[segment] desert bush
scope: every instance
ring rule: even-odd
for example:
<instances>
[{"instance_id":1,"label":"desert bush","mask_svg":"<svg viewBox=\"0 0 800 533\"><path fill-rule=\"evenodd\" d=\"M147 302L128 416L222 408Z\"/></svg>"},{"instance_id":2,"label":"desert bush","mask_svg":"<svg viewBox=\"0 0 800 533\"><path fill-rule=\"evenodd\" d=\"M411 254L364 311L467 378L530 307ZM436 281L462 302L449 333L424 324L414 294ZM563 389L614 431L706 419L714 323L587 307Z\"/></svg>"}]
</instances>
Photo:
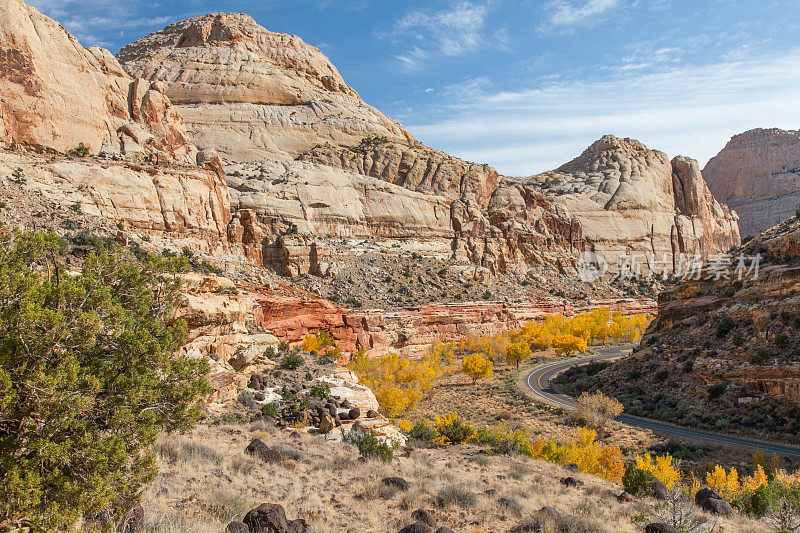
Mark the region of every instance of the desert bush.
<instances>
[{"instance_id":1,"label":"desert bush","mask_svg":"<svg viewBox=\"0 0 800 533\"><path fill-rule=\"evenodd\" d=\"M267 416L274 418L278 416L278 411L277 406L273 403L268 403L261 407L261 411L262 415Z\"/></svg>"},{"instance_id":2,"label":"desert bush","mask_svg":"<svg viewBox=\"0 0 800 533\"><path fill-rule=\"evenodd\" d=\"M88 254L78 275L69 275L64 264L66 244L53 233L19 233L0 229L0 480L0 524L26 523L35 529L63 529L84 514L96 514L109 510L119 513L137 499L142 486L153 478L157 469L151 448L159 432L190 429L200 416L197 399L209 390L206 382L207 362L175 356L187 335L184 321L170 322L170 314L179 298L175 261L148 254L140 260L117 247Z\"/></svg>"},{"instance_id":3,"label":"desert bush","mask_svg":"<svg viewBox=\"0 0 800 533\"><path fill-rule=\"evenodd\" d=\"M351 443L357 447L361 456L367 458L377 459L383 462L390 463L393 458L393 451L390 445L380 442L375 436L369 433L356 430L352 430L344 436L345 442Z\"/></svg>"},{"instance_id":4,"label":"desert bush","mask_svg":"<svg viewBox=\"0 0 800 533\"><path fill-rule=\"evenodd\" d=\"M435 499L437 506L441 508L457 505L464 508L476 507L477 503L477 495L460 485L450 485L439 490Z\"/></svg>"},{"instance_id":5,"label":"desert bush","mask_svg":"<svg viewBox=\"0 0 800 533\"><path fill-rule=\"evenodd\" d=\"M727 387L725 383L719 383L712 386L708 387L707 392L709 399L717 399L725 392Z\"/></svg>"},{"instance_id":6,"label":"desert bush","mask_svg":"<svg viewBox=\"0 0 800 533\"><path fill-rule=\"evenodd\" d=\"M407 434L412 439L428 442L433 442L439 438L439 435L436 429L430 425L426 420L418 420Z\"/></svg>"},{"instance_id":7,"label":"desert bush","mask_svg":"<svg viewBox=\"0 0 800 533\"><path fill-rule=\"evenodd\" d=\"M327 400L330 396L330 386L328 383L320 382L311 387L309 391L309 397L316 398L322 400Z\"/></svg>"},{"instance_id":8,"label":"desert bush","mask_svg":"<svg viewBox=\"0 0 800 533\"><path fill-rule=\"evenodd\" d=\"M305 360L300 354L296 353L290 353L285 356L281 362L281 367L288 370L294 370L301 367L305 364Z\"/></svg>"},{"instance_id":9,"label":"desert bush","mask_svg":"<svg viewBox=\"0 0 800 533\"><path fill-rule=\"evenodd\" d=\"M650 485L655 478L651 472L637 468L632 462L626 466L622 481L625 491L634 496L643 496L648 494L650 490Z\"/></svg>"},{"instance_id":10,"label":"desert bush","mask_svg":"<svg viewBox=\"0 0 800 533\"><path fill-rule=\"evenodd\" d=\"M600 390L592 393L586 392L582 393L578 400L578 405L573 415L576 420L588 427L596 429L601 429L623 412L623 406L618 400L604 395Z\"/></svg>"},{"instance_id":11,"label":"desert bush","mask_svg":"<svg viewBox=\"0 0 800 533\"><path fill-rule=\"evenodd\" d=\"M475 353L464 358L462 362L462 372L472 379L474 385L478 379L487 379L492 376L493 366L493 362L485 358L480 353Z\"/></svg>"},{"instance_id":12,"label":"desert bush","mask_svg":"<svg viewBox=\"0 0 800 533\"><path fill-rule=\"evenodd\" d=\"M435 428L440 437L440 443L446 445L463 443L471 439L474 435L476 430L473 426L459 417L458 412L453 412L435 419Z\"/></svg>"}]
</instances>

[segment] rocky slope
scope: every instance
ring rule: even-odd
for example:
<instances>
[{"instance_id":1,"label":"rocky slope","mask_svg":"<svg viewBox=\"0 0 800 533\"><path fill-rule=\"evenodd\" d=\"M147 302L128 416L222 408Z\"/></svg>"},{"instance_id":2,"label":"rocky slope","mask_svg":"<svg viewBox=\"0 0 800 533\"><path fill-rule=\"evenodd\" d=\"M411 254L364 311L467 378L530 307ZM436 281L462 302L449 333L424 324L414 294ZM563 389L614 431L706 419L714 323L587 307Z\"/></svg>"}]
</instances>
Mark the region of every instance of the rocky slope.
<instances>
[{"instance_id":1,"label":"rocky slope","mask_svg":"<svg viewBox=\"0 0 800 533\"><path fill-rule=\"evenodd\" d=\"M777 129L754 129L735 136L727 144L720 153L709 161L703 171L710 189L717 198L738 212L740 229L742 236L753 236L790 218L800 206L800 131L788 131Z\"/></svg>"},{"instance_id":2,"label":"rocky slope","mask_svg":"<svg viewBox=\"0 0 800 533\"><path fill-rule=\"evenodd\" d=\"M740 281L738 256L722 269L705 270L699 279L691 279L659 295L658 315L642 341L640 349L629 358L578 383L577 388L599 387L622 400L631 414L641 414L679 423L714 429L729 430L797 442L800 426L800 255L800 221L795 216L747 244L740 252L746 257L762 255L756 277L750 260L745 260Z\"/></svg>"},{"instance_id":3,"label":"rocky slope","mask_svg":"<svg viewBox=\"0 0 800 533\"><path fill-rule=\"evenodd\" d=\"M195 150L188 141L181 116L171 105L161 86L131 78L109 51L96 47L85 49L61 25L19 0L1 0L0 5L0 135L0 141L7 145L13 142L65 152L76 148L81 142L93 153L104 152L149 156L171 161L193 162Z\"/></svg>"},{"instance_id":4,"label":"rocky slope","mask_svg":"<svg viewBox=\"0 0 800 533\"><path fill-rule=\"evenodd\" d=\"M680 254L699 255L704 258L727 250L740 243L735 214L715 200L704 181L696 161L678 155L671 162L664 152L649 149L639 141L607 135L595 142L577 158L553 171L534 176L529 182L546 192L549 200L564 207L581 222L583 233L589 247L613 264L620 253L650 258L662 263L657 269L671 271L676 268Z\"/></svg>"},{"instance_id":5,"label":"rocky slope","mask_svg":"<svg viewBox=\"0 0 800 533\"><path fill-rule=\"evenodd\" d=\"M267 31L246 14L217 13L181 21L124 47L117 57L128 72L135 76L164 83L167 95L174 101L184 118L193 141L201 148L213 148L232 161L251 161L271 157L279 159L291 158L324 141L356 143L368 135L381 135L396 139L409 140L413 138L401 125L363 102L355 91L346 84L337 70L321 52L295 36Z\"/></svg>"}]
</instances>

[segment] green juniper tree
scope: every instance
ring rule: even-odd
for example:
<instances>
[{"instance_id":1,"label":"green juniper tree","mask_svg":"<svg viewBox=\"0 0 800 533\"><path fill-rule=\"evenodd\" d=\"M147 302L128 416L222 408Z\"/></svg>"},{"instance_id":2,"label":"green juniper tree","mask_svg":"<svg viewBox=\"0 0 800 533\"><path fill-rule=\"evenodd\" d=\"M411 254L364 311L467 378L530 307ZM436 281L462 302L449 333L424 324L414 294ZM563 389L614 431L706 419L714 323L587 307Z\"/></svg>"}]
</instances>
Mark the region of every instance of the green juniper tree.
<instances>
[{"instance_id":1,"label":"green juniper tree","mask_svg":"<svg viewBox=\"0 0 800 533\"><path fill-rule=\"evenodd\" d=\"M79 519L110 511L118 515L138 499L141 487L153 478L156 468L150 449L159 431L187 430L201 416L197 398L208 391L206 362L174 356L187 335L184 321L170 322L169 315L177 301L179 284L173 260L151 255L137 259L118 247L89 253L79 273L68 273L63 263L67 245L53 233L22 234L0 228L0 529L24 524L36 530L64 527Z\"/></svg>"}]
</instances>

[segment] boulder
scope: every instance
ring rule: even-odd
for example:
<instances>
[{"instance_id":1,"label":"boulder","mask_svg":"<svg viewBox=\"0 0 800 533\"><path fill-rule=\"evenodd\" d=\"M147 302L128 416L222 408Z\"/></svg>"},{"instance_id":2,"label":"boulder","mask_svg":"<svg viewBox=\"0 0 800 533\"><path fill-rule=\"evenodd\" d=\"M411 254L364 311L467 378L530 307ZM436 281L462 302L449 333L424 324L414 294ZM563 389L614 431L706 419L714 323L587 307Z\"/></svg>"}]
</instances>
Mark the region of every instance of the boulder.
<instances>
[{"instance_id":1,"label":"boulder","mask_svg":"<svg viewBox=\"0 0 800 533\"><path fill-rule=\"evenodd\" d=\"M633 497L628 493L624 491L617 496L617 501L621 503L633 501Z\"/></svg>"},{"instance_id":2,"label":"boulder","mask_svg":"<svg viewBox=\"0 0 800 533\"><path fill-rule=\"evenodd\" d=\"M650 482L649 487L652 494L656 499L661 500L666 500L668 496L668 488L660 480L655 479Z\"/></svg>"},{"instance_id":3,"label":"boulder","mask_svg":"<svg viewBox=\"0 0 800 533\"><path fill-rule=\"evenodd\" d=\"M226 527L226 533L249 533L249 528L246 524L242 522L235 521L230 523Z\"/></svg>"},{"instance_id":4,"label":"boulder","mask_svg":"<svg viewBox=\"0 0 800 533\"><path fill-rule=\"evenodd\" d=\"M366 417L369 418L376 418L379 416L378 412L372 409L371 409L367 411Z\"/></svg>"},{"instance_id":5,"label":"boulder","mask_svg":"<svg viewBox=\"0 0 800 533\"><path fill-rule=\"evenodd\" d=\"M288 533L288 525L285 514L285 510L281 505L277 504L264 503L249 511L244 517L243 522L248 526L250 533Z\"/></svg>"},{"instance_id":6,"label":"boulder","mask_svg":"<svg viewBox=\"0 0 800 533\"><path fill-rule=\"evenodd\" d=\"M387 477L382 479L382 483L387 486L395 488L401 491L408 491L410 486L409 482L404 479L400 477Z\"/></svg>"},{"instance_id":7,"label":"boulder","mask_svg":"<svg viewBox=\"0 0 800 533\"><path fill-rule=\"evenodd\" d=\"M708 499L722 499L722 496L712 490L708 488L703 488L698 490L694 498L696 504L702 507Z\"/></svg>"},{"instance_id":8,"label":"boulder","mask_svg":"<svg viewBox=\"0 0 800 533\"><path fill-rule=\"evenodd\" d=\"M288 521L287 526L287 533L307 533L309 530L306 521L303 519L297 519L290 521Z\"/></svg>"},{"instance_id":9,"label":"boulder","mask_svg":"<svg viewBox=\"0 0 800 533\"><path fill-rule=\"evenodd\" d=\"M730 516L734 513L732 506L728 502L723 499L717 498L708 498L704 500L701 506L702 509L713 514L724 516Z\"/></svg>"},{"instance_id":10,"label":"boulder","mask_svg":"<svg viewBox=\"0 0 800 533\"><path fill-rule=\"evenodd\" d=\"M672 526L664 523L650 523L645 528L645 533L680 533L679 530Z\"/></svg>"},{"instance_id":11,"label":"boulder","mask_svg":"<svg viewBox=\"0 0 800 533\"><path fill-rule=\"evenodd\" d=\"M319 431L324 434L330 433L336 426L336 422L333 416L331 416L329 412L325 411L320 416L320 421L318 427Z\"/></svg>"},{"instance_id":12,"label":"boulder","mask_svg":"<svg viewBox=\"0 0 800 533\"><path fill-rule=\"evenodd\" d=\"M559 516L560 514L556 509L550 506L543 506L537 513L542 514L554 516Z\"/></svg>"},{"instance_id":13,"label":"boulder","mask_svg":"<svg viewBox=\"0 0 800 533\"><path fill-rule=\"evenodd\" d=\"M430 526L423 522L419 521L408 525L401 529L398 533L434 533L434 529Z\"/></svg>"},{"instance_id":14,"label":"boulder","mask_svg":"<svg viewBox=\"0 0 800 533\"><path fill-rule=\"evenodd\" d=\"M259 439L255 438L247 445L245 452L268 463L278 463L283 460L281 453L268 447L264 442Z\"/></svg>"},{"instance_id":15,"label":"boulder","mask_svg":"<svg viewBox=\"0 0 800 533\"><path fill-rule=\"evenodd\" d=\"M411 518L418 522L422 522L434 528L436 524L436 520L432 512L422 509L418 509L411 513Z\"/></svg>"},{"instance_id":16,"label":"boulder","mask_svg":"<svg viewBox=\"0 0 800 533\"><path fill-rule=\"evenodd\" d=\"M361 411L356 407L351 409L350 409L348 413L350 421L351 420L356 420L360 417Z\"/></svg>"},{"instance_id":17,"label":"boulder","mask_svg":"<svg viewBox=\"0 0 800 533\"><path fill-rule=\"evenodd\" d=\"M573 474L579 474L580 470L578 465L573 463L569 463L571 464L565 464L563 468L568 472L572 473Z\"/></svg>"},{"instance_id":18,"label":"boulder","mask_svg":"<svg viewBox=\"0 0 800 533\"><path fill-rule=\"evenodd\" d=\"M583 482L571 476L561 478L560 483L568 487L579 487L583 485Z\"/></svg>"},{"instance_id":19,"label":"boulder","mask_svg":"<svg viewBox=\"0 0 800 533\"><path fill-rule=\"evenodd\" d=\"M442 526L437 529L436 529L435 533L454 533L452 529L446 526Z\"/></svg>"},{"instance_id":20,"label":"boulder","mask_svg":"<svg viewBox=\"0 0 800 533\"><path fill-rule=\"evenodd\" d=\"M506 497L501 497L498 501L499 505L515 514L520 515L522 514L522 509L520 505L516 500Z\"/></svg>"}]
</instances>

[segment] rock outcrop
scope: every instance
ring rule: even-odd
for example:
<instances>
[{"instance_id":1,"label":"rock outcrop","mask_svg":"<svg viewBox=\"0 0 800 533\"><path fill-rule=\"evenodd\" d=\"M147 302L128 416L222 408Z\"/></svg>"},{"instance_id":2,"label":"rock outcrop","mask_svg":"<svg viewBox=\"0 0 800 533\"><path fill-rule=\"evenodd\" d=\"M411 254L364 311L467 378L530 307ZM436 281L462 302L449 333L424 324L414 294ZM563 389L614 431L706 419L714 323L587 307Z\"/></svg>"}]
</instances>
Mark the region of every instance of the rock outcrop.
<instances>
[{"instance_id":1,"label":"rock outcrop","mask_svg":"<svg viewBox=\"0 0 800 533\"><path fill-rule=\"evenodd\" d=\"M581 223L587 246L613 264L619 254L639 255L649 270L646 262L655 260L665 267L656 270L675 271L681 254L705 258L727 250L740 243L735 214L715 200L704 181L696 161L679 156L670 161L664 152L649 149L639 141L606 135L594 143L577 158L553 171L534 176L529 182L545 192L552 203L565 206Z\"/></svg>"},{"instance_id":2,"label":"rock outcrop","mask_svg":"<svg viewBox=\"0 0 800 533\"><path fill-rule=\"evenodd\" d=\"M754 129L732 137L720 153L709 161L703 170L703 174L712 192L718 199L737 211L739 218L739 225L742 236L754 236L790 218L800 206L800 131L788 131L777 129Z\"/></svg>"},{"instance_id":3,"label":"rock outcrop","mask_svg":"<svg viewBox=\"0 0 800 533\"><path fill-rule=\"evenodd\" d=\"M290 159L325 141L354 144L371 135L380 135L395 139L410 140L414 138L401 125L363 102L355 91L346 84L337 70L321 52L295 36L267 31L246 14L218 13L181 21L124 47L117 56L126 70L134 76L163 83L168 96L176 104L184 118L193 141L199 148L216 148L224 158L236 161L251 161L267 158Z\"/></svg>"},{"instance_id":4,"label":"rock outcrop","mask_svg":"<svg viewBox=\"0 0 800 533\"><path fill-rule=\"evenodd\" d=\"M182 241L193 250L211 253L224 251L226 231L231 217L227 187L216 172L189 167L145 166L111 161L100 163L94 159L78 160L66 157L53 157L0 151L0 176L10 176L17 172L20 176L15 185L3 179L2 190L11 187L20 188L25 195L43 197L53 205L72 212L74 216L88 216L103 220L141 235L152 233L162 238Z\"/></svg>"},{"instance_id":5,"label":"rock outcrop","mask_svg":"<svg viewBox=\"0 0 800 533\"><path fill-rule=\"evenodd\" d=\"M19 0L1 0L0 5L0 136L0 141L9 146L12 142L65 152L77 148L81 143L94 153L102 151L137 156L151 156L161 160L193 163L193 148L188 141L181 118L159 86L131 78L109 51L96 47L85 48L58 23Z\"/></svg>"}]
</instances>

